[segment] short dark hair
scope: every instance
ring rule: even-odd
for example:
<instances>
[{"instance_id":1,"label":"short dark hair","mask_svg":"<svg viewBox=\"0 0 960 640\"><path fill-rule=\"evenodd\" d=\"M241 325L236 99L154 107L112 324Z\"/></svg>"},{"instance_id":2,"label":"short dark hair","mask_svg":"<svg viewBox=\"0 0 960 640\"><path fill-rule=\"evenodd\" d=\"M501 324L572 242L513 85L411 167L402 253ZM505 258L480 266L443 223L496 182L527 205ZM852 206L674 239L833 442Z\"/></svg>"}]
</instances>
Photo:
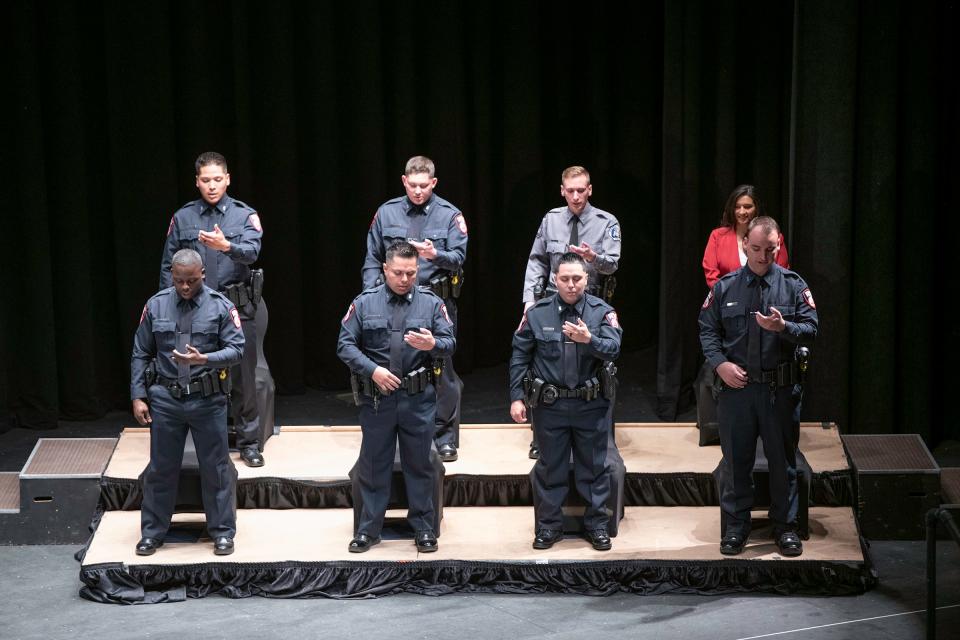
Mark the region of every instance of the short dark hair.
<instances>
[{"instance_id":1,"label":"short dark hair","mask_svg":"<svg viewBox=\"0 0 960 640\"><path fill-rule=\"evenodd\" d=\"M586 272L587 270L586 261L579 254L572 252L567 252L562 255L559 260L555 272L558 272L560 264L580 264Z\"/></svg>"},{"instance_id":2,"label":"short dark hair","mask_svg":"<svg viewBox=\"0 0 960 640\"><path fill-rule=\"evenodd\" d=\"M735 230L737 221L735 214L736 202L744 195L748 196L753 200L755 207L755 217L764 216L766 215L764 206L758 195L754 186L749 184L743 184L736 187L730 194L724 206L721 219L721 226L729 227Z\"/></svg>"},{"instance_id":3,"label":"short dark hair","mask_svg":"<svg viewBox=\"0 0 960 640\"><path fill-rule=\"evenodd\" d=\"M426 173L431 178L435 177L435 166L433 161L429 157L419 155L410 158L405 165L405 175L409 176L420 173Z\"/></svg>"},{"instance_id":4,"label":"short dark hair","mask_svg":"<svg viewBox=\"0 0 960 640\"><path fill-rule=\"evenodd\" d=\"M779 238L781 232L778 224L772 217L766 216L759 216L752 219L748 225L745 236L749 236L752 230L757 227L761 227L765 235L769 236L770 234L775 232Z\"/></svg>"},{"instance_id":5,"label":"short dark hair","mask_svg":"<svg viewBox=\"0 0 960 640\"><path fill-rule=\"evenodd\" d=\"M385 262L391 261L394 257L405 258L417 258L419 254L416 248L409 242L405 240L396 240L387 247L385 254Z\"/></svg>"},{"instance_id":6,"label":"short dark hair","mask_svg":"<svg viewBox=\"0 0 960 640\"><path fill-rule=\"evenodd\" d=\"M195 163L195 167L196 175L199 175L202 168L211 165L217 165L222 167L224 173L228 173L227 161L223 155L217 152L205 152L199 155Z\"/></svg>"}]
</instances>

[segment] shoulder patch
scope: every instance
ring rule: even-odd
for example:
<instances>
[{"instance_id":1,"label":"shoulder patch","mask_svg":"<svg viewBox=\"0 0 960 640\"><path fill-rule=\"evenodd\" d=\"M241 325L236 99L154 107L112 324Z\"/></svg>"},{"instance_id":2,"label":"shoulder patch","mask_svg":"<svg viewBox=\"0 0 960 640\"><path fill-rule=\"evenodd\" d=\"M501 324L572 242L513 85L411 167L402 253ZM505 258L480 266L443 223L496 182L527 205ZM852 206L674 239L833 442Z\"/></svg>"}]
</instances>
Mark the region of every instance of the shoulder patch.
<instances>
[{"instance_id":1,"label":"shoulder patch","mask_svg":"<svg viewBox=\"0 0 960 640\"><path fill-rule=\"evenodd\" d=\"M369 226L369 230L373 230L372 229L377 220L379 212L379 209L377 212L376 210L372 218Z\"/></svg>"},{"instance_id":2,"label":"shoulder patch","mask_svg":"<svg viewBox=\"0 0 960 640\"><path fill-rule=\"evenodd\" d=\"M802 296L806 302L812 309L816 310L816 306L811 292L809 288L805 288L801 293Z\"/></svg>"},{"instance_id":3,"label":"shoulder patch","mask_svg":"<svg viewBox=\"0 0 960 640\"><path fill-rule=\"evenodd\" d=\"M464 235L468 234L467 226L463 214L459 213L456 217L456 222L459 229Z\"/></svg>"},{"instance_id":4,"label":"shoulder patch","mask_svg":"<svg viewBox=\"0 0 960 640\"><path fill-rule=\"evenodd\" d=\"M611 310L611 311L607 313L605 317L607 321L613 328L620 329L621 327L619 323L617 313L615 310Z\"/></svg>"},{"instance_id":5,"label":"shoulder patch","mask_svg":"<svg viewBox=\"0 0 960 640\"><path fill-rule=\"evenodd\" d=\"M346 313L342 319L340 324L346 324L351 318L354 314L356 310L355 303L351 303Z\"/></svg>"},{"instance_id":6,"label":"shoulder patch","mask_svg":"<svg viewBox=\"0 0 960 640\"><path fill-rule=\"evenodd\" d=\"M256 212L249 214L249 219L257 231L262 233L263 230L259 216Z\"/></svg>"},{"instance_id":7,"label":"shoulder patch","mask_svg":"<svg viewBox=\"0 0 960 640\"><path fill-rule=\"evenodd\" d=\"M612 239L617 240L621 240L621 233L619 224L613 224L609 229L609 234Z\"/></svg>"},{"instance_id":8,"label":"shoulder patch","mask_svg":"<svg viewBox=\"0 0 960 640\"><path fill-rule=\"evenodd\" d=\"M143 307L139 322L138 324L142 324L147 314L148 308L147 310L147 305L146 303Z\"/></svg>"},{"instance_id":9,"label":"shoulder patch","mask_svg":"<svg viewBox=\"0 0 960 640\"><path fill-rule=\"evenodd\" d=\"M235 307L231 307L230 312L234 324L237 329L241 329L242 326L238 311Z\"/></svg>"},{"instance_id":10,"label":"shoulder patch","mask_svg":"<svg viewBox=\"0 0 960 640\"><path fill-rule=\"evenodd\" d=\"M175 214L176 216L175 212L171 217L166 234L168 238L171 233L174 226L175 220Z\"/></svg>"},{"instance_id":11,"label":"shoulder patch","mask_svg":"<svg viewBox=\"0 0 960 640\"><path fill-rule=\"evenodd\" d=\"M440 306L440 311L442 315L447 322L452 325L453 323L450 317L445 304L442 303Z\"/></svg>"},{"instance_id":12,"label":"shoulder patch","mask_svg":"<svg viewBox=\"0 0 960 640\"><path fill-rule=\"evenodd\" d=\"M713 289L711 289L703 303L701 309L705 309L709 308L712 302L714 297L713 293Z\"/></svg>"}]
</instances>

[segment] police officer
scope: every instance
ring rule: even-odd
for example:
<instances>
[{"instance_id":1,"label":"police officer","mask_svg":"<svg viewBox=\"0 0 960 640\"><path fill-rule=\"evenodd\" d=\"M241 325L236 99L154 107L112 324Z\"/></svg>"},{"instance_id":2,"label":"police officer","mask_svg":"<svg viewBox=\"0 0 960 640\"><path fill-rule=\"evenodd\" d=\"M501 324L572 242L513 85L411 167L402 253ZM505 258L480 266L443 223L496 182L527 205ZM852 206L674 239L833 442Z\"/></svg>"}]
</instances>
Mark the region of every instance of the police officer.
<instances>
[{"instance_id":1,"label":"police officer","mask_svg":"<svg viewBox=\"0 0 960 640\"><path fill-rule=\"evenodd\" d=\"M619 355L622 333L615 310L600 299L585 292L589 276L584 257L569 251L557 260L554 280L558 291L539 301L527 310L514 336L510 370L511 418L519 424L527 419L527 402L533 406L533 423L541 449L533 477L533 490L537 497L537 524L533 549L548 549L563 536L562 507L568 491L568 462L573 449L576 486L587 505L584 514L585 536L595 550L609 550L612 545L607 530L609 515L606 505L610 490L606 461L610 424L608 418L611 390L600 391L599 370L603 362L615 360ZM524 377L528 380L525 394Z\"/></svg>"},{"instance_id":2,"label":"police officer","mask_svg":"<svg viewBox=\"0 0 960 640\"><path fill-rule=\"evenodd\" d=\"M407 161L402 181L407 195L387 201L377 210L368 232L366 257L362 269L363 288L367 289L382 282L382 268L387 247L396 240L407 239L418 251L418 284L429 288L443 299L448 313L456 325L457 318L456 298L460 296L467 245L467 226L463 215L457 207L433 193L437 181L434 162L425 156L414 156ZM442 461L449 462L458 460L460 407L463 383L454 370L452 358L446 357L437 387L437 401L435 441Z\"/></svg>"},{"instance_id":3,"label":"police officer","mask_svg":"<svg viewBox=\"0 0 960 640\"><path fill-rule=\"evenodd\" d=\"M718 481L721 503L722 536L720 551L727 556L741 553L751 530L750 512L753 502L752 474L758 434L769 464L771 504L769 514L774 527L774 536L782 556L799 556L803 547L796 530L798 504L795 436L791 418L800 394L801 373L794 357L797 346L813 343L818 331L818 317L811 290L799 275L775 263L781 230L774 219L764 216L752 219L742 240L747 265L720 278L703 303L699 318L701 344L705 357L723 382L717 406L722 458Z\"/></svg>"},{"instance_id":4,"label":"police officer","mask_svg":"<svg viewBox=\"0 0 960 640\"><path fill-rule=\"evenodd\" d=\"M433 503L434 471L429 459L437 412L436 372L431 359L449 359L455 349L453 322L443 301L431 292L417 287L419 247L400 239L386 249L382 273L386 282L366 290L353 301L343 318L338 341L338 356L350 368L357 401L360 405L360 422L363 436L356 477L362 495L363 505L354 537L348 547L350 552L364 552L378 543L390 494L393 460L398 442L409 506L408 521L416 533L415 542L420 552L436 552L437 538L432 526L436 507Z\"/></svg>"},{"instance_id":5,"label":"police officer","mask_svg":"<svg viewBox=\"0 0 960 640\"><path fill-rule=\"evenodd\" d=\"M561 177L561 194L568 206L551 209L543 218L532 246L525 274L523 293L524 310L530 309L537 298L556 290L553 274L562 255L572 251L584 258L589 278L587 293L604 298L609 304L615 282L607 278L617 271L621 250L621 238L619 222L613 214L594 207L588 202L593 190L589 173L583 166L571 166L564 170ZM529 457L535 460L539 453L536 438L531 443Z\"/></svg>"},{"instance_id":6,"label":"police officer","mask_svg":"<svg viewBox=\"0 0 960 640\"><path fill-rule=\"evenodd\" d=\"M244 347L240 316L233 304L221 294L203 285L204 273L200 254L186 248L173 255L171 273L173 286L158 293L146 302L135 337L131 365L131 392L133 415L141 425L150 425L151 435L150 461L143 477L144 492L141 510L141 539L136 546L137 555L152 555L162 544L173 514L186 435L190 431L196 446L207 529L214 542L214 554L221 555L233 554L236 529L236 469L229 457L227 438L227 401L224 393L229 390L228 368L240 360Z\"/></svg>"},{"instance_id":7,"label":"police officer","mask_svg":"<svg viewBox=\"0 0 960 640\"><path fill-rule=\"evenodd\" d=\"M178 249L188 248L196 250L204 259L207 286L223 293L235 304L240 315L245 341L243 358L231 374L234 380L231 402L236 431L236 445L245 464L252 467L263 466L260 417L257 404L256 381L257 349L257 324L255 319L262 283L253 281L250 267L257 259L261 248L262 226L256 210L226 194L231 179L225 158L217 152L205 152L196 159L196 185L202 197L185 205L174 214L169 225L161 261L160 289L171 286L171 258Z\"/></svg>"}]
</instances>

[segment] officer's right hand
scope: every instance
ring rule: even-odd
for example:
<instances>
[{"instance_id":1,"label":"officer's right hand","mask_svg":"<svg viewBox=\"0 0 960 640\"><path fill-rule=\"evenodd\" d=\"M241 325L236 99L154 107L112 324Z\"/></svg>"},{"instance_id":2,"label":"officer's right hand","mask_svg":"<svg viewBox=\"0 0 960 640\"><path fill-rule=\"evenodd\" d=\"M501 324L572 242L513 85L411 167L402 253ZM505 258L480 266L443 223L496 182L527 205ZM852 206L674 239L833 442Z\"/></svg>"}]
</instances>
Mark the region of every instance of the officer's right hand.
<instances>
[{"instance_id":1,"label":"officer's right hand","mask_svg":"<svg viewBox=\"0 0 960 640\"><path fill-rule=\"evenodd\" d=\"M400 387L401 380L387 369L383 367L378 366L372 374L372 378L382 392L387 393L394 391Z\"/></svg>"},{"instance_id":2,"label":"officer's right hand","mask_svg":"<svg viewBox=\"0 0 960 640\"><path fill-rule=\"evenodd\" d=\"M716 372L727 386L731 388L738 389L745 387L748 380L748 376L746 371L734 363L728 361L721 364L716 368Z\"/></svg>"},{"instance_id":3,"label":"officer's right hand","mask_svg":"<svg viewBox=\"0 0 960 640\"><path fill-rule=\"evenodd\" d=\"M152 422L152 418L150 415L149 408L146 402L141 399L134 399L132 405L132 411L135 418L140 425L146 425Z\"/></svg>"},{"instance_id":4,"label":"officer's right hand","mask_svg":"<svg viewBox=\"0 0 960 640\"><path fill-rule=\"evenodd\" d=\"M510 406L510 415L513 420L518 423L523 423L527 420L525 403L521 400L514 400Z\"/></svg>"}]
</instances>

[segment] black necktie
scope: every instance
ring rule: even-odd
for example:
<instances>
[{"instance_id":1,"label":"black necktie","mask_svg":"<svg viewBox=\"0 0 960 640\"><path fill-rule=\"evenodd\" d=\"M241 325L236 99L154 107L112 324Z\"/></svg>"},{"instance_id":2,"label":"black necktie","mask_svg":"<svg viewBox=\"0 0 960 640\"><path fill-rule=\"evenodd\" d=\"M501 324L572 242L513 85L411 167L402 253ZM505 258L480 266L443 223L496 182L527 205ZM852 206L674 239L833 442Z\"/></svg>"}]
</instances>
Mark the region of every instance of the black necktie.
<instances>
[{"instance_id":1,"label":"black necktie","mask_svg":"<svg viewBox=\"0 0 960 640\"><path fill-rule=\"evenodd\" d=\"M192 333L192 322L195 310L195 306L191 300L181 299L178 303L177 338L176 345L176 350L181 353L187 353L186 345L190 342ZM182 362L177 361L178 379L178 383L182 386L188 386L190 378L190 365Z\"/></svg>"},{"instance_id":2,"label":"black necktie","mask_svg":"<svg viewBox=\"0 0 960 640\"><path fill-rule=\"evenodd\" d=\"M422 241L422 235L425 222L427 216L423 207L413 207L410 211L410 223L407 230L407 237L418 241Z\"/></svg>"},{"instance_id":3,"label":"black necktie","mask_svg":"<svg viewBox=\"0 0 960 640\"><path fill-rule=\"evenodd\" d=\"M748 376L754 380L760 380L762 369L762 329L758 324L756 316L753 312L763 313L762 291L764 282L762 278L754 276L753 289L749 306L748 323L748 342L747 367Z\"/></svg>"},{"instance_id":4,"label":"black necktie","mask_svg":"<svg viewBox=\"0 0 960 640\"><path fill-rule=\"evenodd\" d=\"M577 345L573 340L568 337L564 336L563 349L563 385L569 389L573 389L577 387L579 380L578 362L577 353ZM577 313L575 308L571 305L564 305L561 311L561 320L577 325Z\"/></svg>"},{"instance_id":5,"label":"black necktie","mask_svg":"<svg viewBox=\"0 0 960 640\"><path fill-rule=\"evenodd\" d=\"M392 299L393 310L391 320L391 325L389 359L389 370L395 375L402 378L403 374L404 376L402 359L403 355L403 344L404 324L406 313L406 302L402 297L394 295Z\"/></svg>"},{"instance_id":6,"label":"black necktie","mask_svg":"<svg viewBox=\"0 0 960 640\"><path fill-rule=\"evenodd\" d=\"M202 254L205 268L206 280L205 284L215 290L219 290L220 286L217 264L218 250L201 243ZM216 217L219 212L215 206L209 205L209 212L204 216L204 231L208 232L212 232L216 223Z\"/></svg>"},{"instance_id":7,"label":"black necktie","mask_svg":"<svg viewBox=\"0 0 960 640\"><path fill-rule=\"evenodd\" d=\"M579 216L575 215L570 219L571 229L569 239L569 244L576 247L580 247L579 234Z\"/></svg>"}]
</instances>

